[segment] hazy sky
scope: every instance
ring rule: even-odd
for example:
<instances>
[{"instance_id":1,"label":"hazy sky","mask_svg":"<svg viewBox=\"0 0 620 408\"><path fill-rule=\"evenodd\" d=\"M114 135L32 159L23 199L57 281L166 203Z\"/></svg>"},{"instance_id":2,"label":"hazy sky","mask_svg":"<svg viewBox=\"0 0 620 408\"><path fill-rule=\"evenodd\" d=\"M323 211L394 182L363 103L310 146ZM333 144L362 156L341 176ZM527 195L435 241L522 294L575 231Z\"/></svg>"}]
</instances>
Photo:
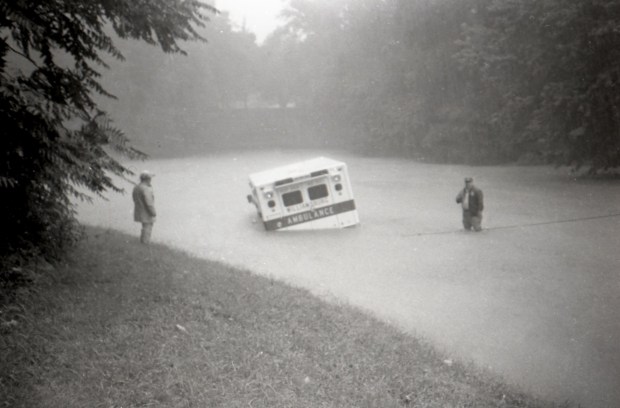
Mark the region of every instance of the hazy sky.
<instances>
[{"instance_id":1,"label":"hazy sky","mask_svg":"<svg viewBox=\"0 0 620 408\"><path fill-rule=\"evenodd\" d=\"M237 25L241 27L245 20L246 29L255 33L260 43L278 24L277 16L288 0L210 0L217 8L230 13L231 20Z\"/></svg>"}]
</instances>

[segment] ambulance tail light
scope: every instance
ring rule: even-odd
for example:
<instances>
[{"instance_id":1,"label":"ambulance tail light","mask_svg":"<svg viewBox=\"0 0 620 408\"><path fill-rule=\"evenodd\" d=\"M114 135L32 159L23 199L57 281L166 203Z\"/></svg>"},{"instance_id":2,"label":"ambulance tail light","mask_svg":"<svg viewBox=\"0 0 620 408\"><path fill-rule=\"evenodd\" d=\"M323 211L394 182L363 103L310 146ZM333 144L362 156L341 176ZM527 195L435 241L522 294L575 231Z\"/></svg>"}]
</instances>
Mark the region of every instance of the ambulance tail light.
<instances>
[{"instance_id":1,"label":"ambulance tail light","mask_svg":"<svg viewBox=\"0 0 620 408\"><path fill-rule=\"evenodd\" d=\"M266 199L272 199L274 195L273 192L274 191L268 191L264 192L264 195Z\"/></svg>"},{"instance_id":2,"label":"ambulance tail light","mask_svg":"<svg viewBox=\"0 0 620 408\"><path fill-rule=\"evenodd\" d=\"M332 180L336 183L337 183L341 181L341 176L338 174L332 176Z\"/></svg>"}]
</instances>

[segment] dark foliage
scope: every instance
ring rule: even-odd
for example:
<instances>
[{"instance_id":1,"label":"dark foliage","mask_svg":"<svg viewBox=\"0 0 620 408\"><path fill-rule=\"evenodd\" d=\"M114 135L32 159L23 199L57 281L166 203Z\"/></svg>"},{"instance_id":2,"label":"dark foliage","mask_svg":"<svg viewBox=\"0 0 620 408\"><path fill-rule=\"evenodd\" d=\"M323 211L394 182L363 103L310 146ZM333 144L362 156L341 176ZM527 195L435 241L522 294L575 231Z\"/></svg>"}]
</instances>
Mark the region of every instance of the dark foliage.
<instances>
[{"instance_id":1,"label":"dark foliage","mask_svg":"<svg viewBox=\"0 0 620 408\"><path fill-rule=\"evenodd\" d=\"M124 59L106 32L112 29L122 38L132 38L158 45L166 52L183 53L177 41L202 39L195 29L208 20L202 11L216 11L210 6L193 0L150 0L137 2L130 0L49 0L44 1L14 0L0 2L0 121L2 128L0 143L0 231L0 272L4 281L20 270L20 263L35 256L51 260L58 258L68 246L79 238L80 231L76 222L72 201L76 199L89 200L91 194L101 195L107 191L121 191L113 182L111 175L124 176L132 173L114 158L117 154L143 159L144 154L130 146L123 132L115 128L106 113L99 109L94 100L95 94L112 97L99 83L101 69L107 67L102 57L106 54L118 59Z\"/></svg>"},{"instance_id":2,"label":"dark foliage","mask_svg":"<svg viewBox=\"0 0 620 408\"><path fill-rule=\"evenodd\" d=\"M588 169L592 174L620 167L620 4L617 0L436 0L343 0L336 2L325 0L292 0L286 14L289 23L265 42L264 48L273 61L286 60L285 69L277 76L286 80L271 82L269 95L285 96L286 101L326 111L358 129L368 150L442 161L475 163L542 162Z\"/></svg>"}]
</instances>

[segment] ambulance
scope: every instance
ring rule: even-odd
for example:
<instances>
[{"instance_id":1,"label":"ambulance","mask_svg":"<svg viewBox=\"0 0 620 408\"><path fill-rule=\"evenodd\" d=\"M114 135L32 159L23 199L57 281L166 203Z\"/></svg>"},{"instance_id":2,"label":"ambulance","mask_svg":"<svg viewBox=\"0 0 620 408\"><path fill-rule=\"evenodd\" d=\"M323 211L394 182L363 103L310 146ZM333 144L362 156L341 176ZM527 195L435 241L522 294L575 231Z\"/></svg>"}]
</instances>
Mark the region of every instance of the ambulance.
<instances>
[{"instance_id":1,"label":"ambulance","mask_svg":"<svg viewBox=\"0 0 620 408\"><path fill-rule=\"evenodd\" d=\"M248 202L255 206L259 217L266 230L305 230L343 228L353 226L360 222L352 191L346 163L324 157L312 159L252 174L248 177L251 193L247 197Z\"/></svg>"}]
</instances>

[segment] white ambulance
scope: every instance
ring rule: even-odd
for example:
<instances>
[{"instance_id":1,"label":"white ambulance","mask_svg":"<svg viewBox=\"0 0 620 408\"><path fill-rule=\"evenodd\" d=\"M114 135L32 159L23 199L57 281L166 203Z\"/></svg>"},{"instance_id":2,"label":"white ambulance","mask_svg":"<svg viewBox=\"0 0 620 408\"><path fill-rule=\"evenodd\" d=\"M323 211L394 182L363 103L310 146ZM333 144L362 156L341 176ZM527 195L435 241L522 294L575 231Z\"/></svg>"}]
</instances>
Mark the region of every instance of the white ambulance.
<instances>
[{"instance_id":1,"label":"white ambulance","mask_svg":"<svg viewBox=\"0 0 620 408\"><path fill-rule=\"evenodd\" d=\"M346 163L322 157L312 159L252 174L248 177L251 193L247 196L248 202L254 204L266 230L296 230L342 228L359 224L359 218L353 196Z\"/></svg>"}]
</instances>

